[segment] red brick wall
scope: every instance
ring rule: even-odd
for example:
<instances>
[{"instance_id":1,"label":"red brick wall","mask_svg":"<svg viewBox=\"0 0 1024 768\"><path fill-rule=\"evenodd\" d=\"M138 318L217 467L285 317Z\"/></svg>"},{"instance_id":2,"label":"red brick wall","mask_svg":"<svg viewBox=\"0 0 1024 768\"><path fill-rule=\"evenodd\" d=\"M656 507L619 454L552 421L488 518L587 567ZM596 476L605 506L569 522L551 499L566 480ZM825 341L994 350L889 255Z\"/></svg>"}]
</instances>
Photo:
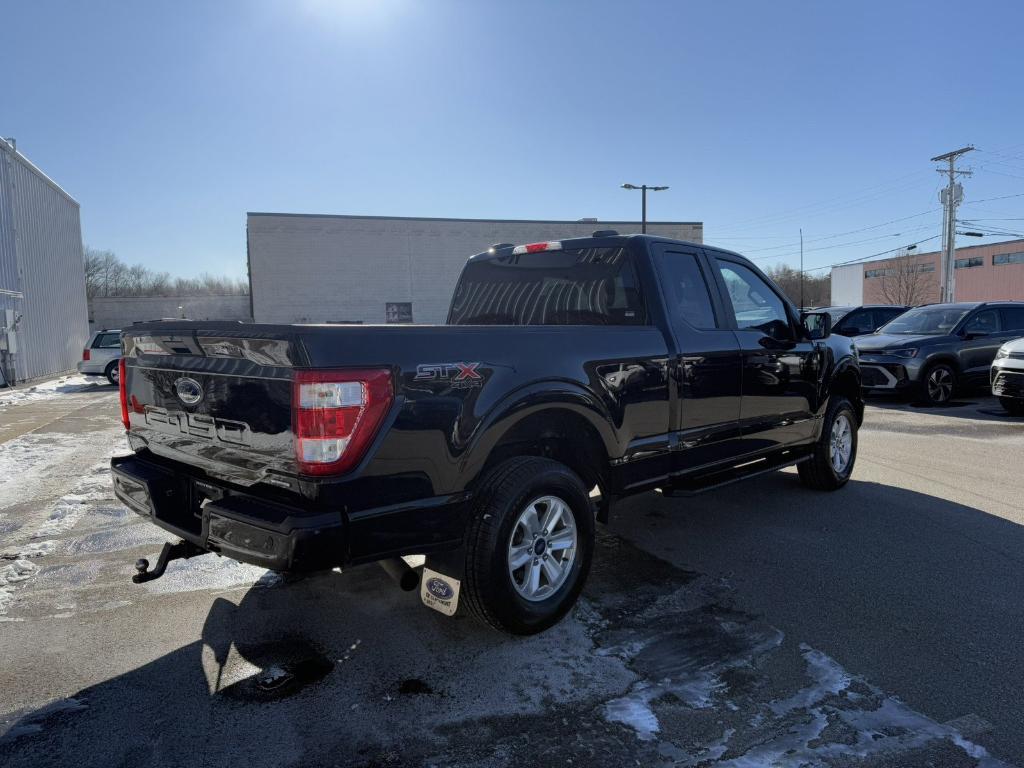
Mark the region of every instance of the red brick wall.
<instances>
[{"instance_id":1,"label":"red brick wall","mask_svg":"<svg viewBox=\"0 0 1024 768\"><path fill-rule=\"evenodd\" d=\"M1015 264L993 265L992 258L996 254L1024 252L1024 240L1015 240L999 244L958 248L956 252L956 258L980 257L984 260L981 266L955 270L956 298L961 301L1011 300L1024 300L1024 263ZM922 278L925 284L925 296L919 303L937 302L939 298L939 267L940 255L936 253L927 253L915 257L915 262L921 264L934 264L935 271L923 274ZM864 278L864 303L886 303L882 293L883 278ZM884 269L893 265L892 260L866 262L863 270Z\"/></svg>"}]
</instances>

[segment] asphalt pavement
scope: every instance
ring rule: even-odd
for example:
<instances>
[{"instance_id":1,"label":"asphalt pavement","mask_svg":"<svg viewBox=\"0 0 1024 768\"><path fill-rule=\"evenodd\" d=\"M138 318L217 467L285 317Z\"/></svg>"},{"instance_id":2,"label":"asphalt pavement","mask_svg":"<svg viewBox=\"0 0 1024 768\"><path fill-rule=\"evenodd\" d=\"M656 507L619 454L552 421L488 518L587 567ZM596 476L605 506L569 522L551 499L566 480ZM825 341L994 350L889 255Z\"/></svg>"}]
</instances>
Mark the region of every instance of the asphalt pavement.
<instances>
[{"instance_id":1,"label":"asphalt pavement","mask_svg":"<svg viewBox=\"0 0 1024 768\"><path fill-rule=\"evenodd\" d=\"M671 499L652 493L621 502L600 535L593 572L578 608L558 626L536 638L508 638L459 615L447 619L396 588L379 567L367 566L293 581L210 555L172 564L163 578L141 586L129 582L135 558L155 555L164 539L160 531L123 508L112 495L106 461L124 449L113 388L88 386L0 407L0 762L6 766L92 765L341 766L703 765L970 766L1024 765L1024 665L1020 657L1024 585L1024 419L1009 418L991 398L969 398L947 409L927 409L876 399L868 407L854 479L838 494L807 491L790 470L691 498Z\"/></svg>"}]
</instances>

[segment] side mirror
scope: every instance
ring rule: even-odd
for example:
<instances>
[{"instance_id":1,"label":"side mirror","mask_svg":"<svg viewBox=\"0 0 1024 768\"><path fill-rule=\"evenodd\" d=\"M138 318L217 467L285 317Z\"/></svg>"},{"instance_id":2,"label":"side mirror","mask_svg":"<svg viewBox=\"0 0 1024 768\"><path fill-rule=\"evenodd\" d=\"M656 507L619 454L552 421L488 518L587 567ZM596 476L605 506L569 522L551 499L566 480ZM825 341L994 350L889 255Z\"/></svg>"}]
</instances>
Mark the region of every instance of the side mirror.
<instances>
[{"instance_id":1,"label":"side mirror","mask_svg":"<svg viewBox=\"0 0 1024 768\"><path fill-rule=\"evenodd\" d=\"M826 312L803 312L800 317L801 321L801 325L807 337L812 340L821 340L830 336L832 323L830 314Z\"/></svg>"},{"instance_id":2,"label":"side mirror","mask_svg":"<svg viewBox=\"0 0 1024 768\"><path fill-rule=\"evenodd\" d=\"M991 335L987 332L983 331L965 331L962 336L963 339L968 341L974 339L981 338Z\"/></svg>"}]
</instances>

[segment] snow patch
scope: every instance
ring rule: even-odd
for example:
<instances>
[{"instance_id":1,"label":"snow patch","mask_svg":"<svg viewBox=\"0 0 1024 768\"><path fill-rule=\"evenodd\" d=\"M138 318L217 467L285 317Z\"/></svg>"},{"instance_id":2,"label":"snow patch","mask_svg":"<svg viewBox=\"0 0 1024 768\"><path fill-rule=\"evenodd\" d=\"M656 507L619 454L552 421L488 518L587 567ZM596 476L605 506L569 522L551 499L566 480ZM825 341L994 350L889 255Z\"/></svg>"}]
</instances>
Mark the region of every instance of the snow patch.
<instances>
[{"instance_id":1,"label":"snow patch","mask_svg":"<svg viewBox=\"0 0 1024 768\"><path fill-rule=\"evenodd\" d=\"M51 540L46 541L34 542L9 547L0 552L0 558L7 560L23 559L41 557L51 554L55 550L56 543Z\"/></svg>"},{"instance_id":2,"label":"snow patch","mask_svg":"<svg viewBox=\"0 0 1024 768\"><path fill-rule=\"evenodd\" d=\"M643 741L653 740L655 735L660 729L660 724L650 705L651 701L660 691L647 685L641 685L636 687L626 696L606 702L604 709L605 719L611 722L621 723L634 729L639 739Z\"/></svg>"},{"instance_id":3,"label":"snow patch","mask_svg":"<svg viewBox=\"0 0 1024 768\"><path fill-rule=\"evenodd\" d=\"M0 390L0 409L26 402L32 402L51 399L62 395L94 390L107 385L105 380L78 375L62 377L30 386Z\"/></svg>"},{"instance_id":4,"label":"snow patch","mask_svg":"<svg viewBox=\"0 0 1024 768\"><path fill-rule=\"evenodd\" d=\"M33 576L38 570L37 566L29 560L23 559L17 559L0 568L0 615L5 615L14 598L13 593L16 587Z\"/></svg>"}]
</instances>

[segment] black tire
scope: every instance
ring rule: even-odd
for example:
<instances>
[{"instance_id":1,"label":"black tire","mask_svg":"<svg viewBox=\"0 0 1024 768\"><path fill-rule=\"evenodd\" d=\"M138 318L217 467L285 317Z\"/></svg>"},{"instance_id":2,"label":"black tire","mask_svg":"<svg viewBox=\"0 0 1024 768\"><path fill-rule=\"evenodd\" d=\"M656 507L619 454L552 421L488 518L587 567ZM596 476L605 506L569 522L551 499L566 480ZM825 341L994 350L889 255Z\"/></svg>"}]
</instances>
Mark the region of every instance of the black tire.
<instances>
[{"instance_id":1,"label":"black tire","mask_svg":"<svg viewBox=\"0 0 1024 768\"><path fill-rule=\"evenodd\" d=\"M105 369L104 374L111 385L118 386L119 384L119 361L115 360L108 364Z\"/></svg>"},{"instance_id":2,"label":"black tire","mask_svg":"<svg viewBox=\"0 0 1024 768\"><path fill-rule=\"evenodd\" d=\"M839 396L831 399L823 421L822 432L815 446L812 457L798 465L798 471L801 482L808 488L831 491L839 489L848 482L855 464L857 451L857 432L858 426L855 410L847 398ZM841 468L837 468L833 460L833 428L841 418L845 419L849 432L850 444L847 458Z\"/></svg>"},{"instance_id":3,"label":"black tire","mask_svg":"<svg viewBox=\"0 0 1024 768\"><path fill-rule=\"evenodd\" d=\"M999 401L1003 408L1012 416L1024 416L1024 399L1005 397L1000 397Z\"/></svg>"},{"instance_id":4,"label":"black tire","mask_svg":"<svg viewBox=\"0 0 1024 768\"><path fill-rule=\"evenodd\" d=\"M464 585L465 604L477 618L497 629L520 635L536 634L556 624L575 603L588 575L594 547L595 515L588 493L579 477L567 467L550 459L535 457L518 457L507 460L488 473L476 490L466 536L466 561ZM564 567L567 572L557 589L546 598L525 599L518 591L509 568L509 549L516 535L519 518L534 501L549 496L562 500L570 511L576 530L574 556ZM556 557L553 549L549 553L554 561ZM560 552L557 558L569 558Z\"/></svg>"},{"instance_id":5,"label":"black tire","mask_svg":"<svg viewBox=\"0 0 1024 768\"><path fill-rule=\"evenodd\" d=\"M921 377L919 388L919 399L925 404L935 406L942 406L947 404L953 399L957 386L957 373L953 366L947 363L935 363L924 370Z\"/></svg>"}]
</instances>

